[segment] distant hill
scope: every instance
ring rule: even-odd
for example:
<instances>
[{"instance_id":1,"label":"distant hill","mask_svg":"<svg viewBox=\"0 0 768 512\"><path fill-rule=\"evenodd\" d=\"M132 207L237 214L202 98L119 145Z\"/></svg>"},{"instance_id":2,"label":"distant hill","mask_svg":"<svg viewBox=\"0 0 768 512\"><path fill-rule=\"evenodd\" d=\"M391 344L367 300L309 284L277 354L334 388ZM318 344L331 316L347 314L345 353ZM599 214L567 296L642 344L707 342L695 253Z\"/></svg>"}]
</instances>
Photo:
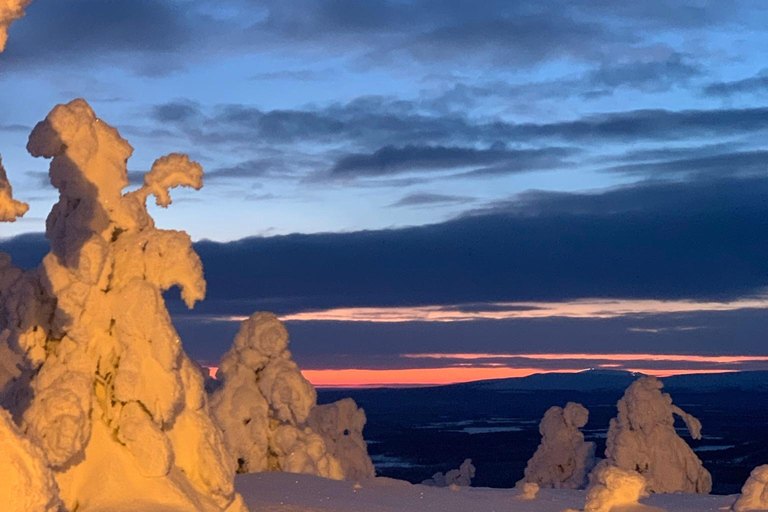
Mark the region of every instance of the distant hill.
<instances>
[{"instance_id":1,"label":"distant hill","mask_svg":"<svg viewBox=\"0 0 768 512\"><path fill-rule=\"evenodd\" d=\"M453 385L457 387L493 391L555 390L595 391L625 389L633 381L644 374L618 370L587 370L579 373L556 373L536 374L526 377L479 381ZM664 382L666 391L704 391L731 390L768 391L768 371L746 371L733 373L680 375L660 379Z\"/></svg>"}]
</instances>

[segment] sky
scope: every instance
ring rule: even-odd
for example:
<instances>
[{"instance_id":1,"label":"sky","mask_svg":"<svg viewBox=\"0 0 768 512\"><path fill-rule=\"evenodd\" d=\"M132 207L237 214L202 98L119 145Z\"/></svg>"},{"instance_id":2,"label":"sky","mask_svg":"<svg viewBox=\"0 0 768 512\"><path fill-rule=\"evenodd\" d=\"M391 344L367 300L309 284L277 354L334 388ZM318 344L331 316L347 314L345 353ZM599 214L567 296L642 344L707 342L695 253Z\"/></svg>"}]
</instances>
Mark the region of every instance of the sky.
<instances>
[{"instance_id":1,"label":"sky","mask_svg":"<svg viewBox=\"0 0 768 512\"><path fill-rule=\"evenodd\" d=\"M175 190L172 208L152 210L160 227L186 230L197 242L209 284L208 300L188 313L169 295L175 323L192 357L213 366L231 342L240 318L257 310L275 311L288 323L295 359L322 384L426 383L595 367L667 372L768 369L765 359L703 359L689 356L768 356L768 320L768 76L763 49L768 47L768 4L762 1L616 1L326 0L131 0L35 0L9 31L8 47L0 56L0 153L17 197L32 206L23 220L0 227L1 246L28 267L45 251L44 220L57 195L47 178L47 163L25 153L27 135L54 105L82 96L136 148L128 166L134 185L156 158L171 152L187 152L207 170L202 191ZM687 355L688 359L652 358L652 354Z\"/></svg>"}]
</instances>

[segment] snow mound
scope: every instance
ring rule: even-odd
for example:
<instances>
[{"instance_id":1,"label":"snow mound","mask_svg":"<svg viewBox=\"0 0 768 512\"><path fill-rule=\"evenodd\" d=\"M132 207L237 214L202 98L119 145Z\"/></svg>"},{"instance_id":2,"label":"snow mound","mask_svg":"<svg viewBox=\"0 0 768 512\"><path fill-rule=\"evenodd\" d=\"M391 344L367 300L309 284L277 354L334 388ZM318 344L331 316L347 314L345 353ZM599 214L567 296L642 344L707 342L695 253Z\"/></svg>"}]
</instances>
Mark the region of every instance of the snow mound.
<instances>
[{"instance_id":1,"label":"snow mound","mask_svg":"<svg viewBox=\"0 0 768 512\"><path fill-rule=\"evenodd\" d=\"M581 404L570 402L564 408L556 406L547 410L538 428L542 437L541 443L525 469L523 481L537 484L541 487L552 488L578 489L586 487L588 475L595 465L595 443L584 441L584 436L579 429L585 426L588 420L589 412Z\"/></svg>"},{"instance_id":2,"label":"snow mound","mask_svg":"<svg viewBox=\"0 0 768 512\"><path fill-rule=\"evenodd\" d=\"M634 471L621 469L603 462L597 466L591 476L591 481L587 493L586 502L583 512L663 512L661 509L640 504L639 500L648 496L645 477Z\"/></svg>"},{"instance_id":3,"label":"snow mound","mask_svg":"<svg viewBox=\"0 0 768 512\"><path fill-rule=\"evenodd\" d=\"M58 495L58 488L52 472L49 469L43 452L21 433L14 423L9 413L0 408L0 483L0 502L6 512L57 512L61 505Z\"/></svg>"},{"instance_id":4,"label":"snow mound","mask_svg":"<svg viewBox=\"0 0 768 512\"><path fill-rule=\"evenodd\" d=\"M354 400L350 398L345 398L334 403L315 406L311 411L308 422L309 427L323 438L330 454L338 460L344 473L346 479L356 480L374 478L375 474L374 466L368 454L367 445L363 437L363 429L366 423L366 416L364 410L358 407Z\"/></svg>"},{"instance_id":5,"label":"snow mound","mask_svg":"<svg viewBox=\"0 0 768 512\"><path fill-rule=\"evenodd\" d=\"M30 4L32 0L0 0L0 52L4 51L8 36L7 31L11 24L15 21L23 17L25 13L24 9Z\"/></svg>"},{"instance_id":6,"label":"snow mound","mask_svg":"<svg viewBox=\"0 0 768 512\"><path fill-rule=\"evenodd\" d=\"M733 512L768 511L768 465L763 465L754 469L742 489L742 494L733 506Z\"/></svg>"},{"instance_id":7,"label":"snow mound","mask_svg":"<svg viewBox=\"0 0 768 512\"><path fill-rule=\"evenodd\" d=\"M701 423L695 418L673 405L670 395L661 391L663 385L656 377L642 377L629 386L623 398L618 401L618 416L611 420L606 442L606 463L627 470L637 471L646 479L648 491L652 493L667 493L680 492L705 494L711 492L712 478L696 455L683 439L677 435L674 427L675 413L684 420L693 438L701 439Z\"/></svg>"},{"instance_id":8,"label":"snow mound","mask_svg":"<svg viewBox=\"0 0 768 512\"><path fill-rule=\"evenodd\" d=\"M224 434L226 446L235 459L232 469L240 473L268 471L281 471L312 474L341 480L345 476L340 462L330 452L323 437L308 426L307 421L317 399L315 389L302 375L288 350L288 332L273 313L258 312L242 322L231 349L223 356L217 375L221 385L214 391L211 401L214 416Z\"/></svg>"},{"instance_id":9,"label":"snow mound","mask_svg":"<svg viewBox=\"0 0 768 512\"><path fill-rule=\"evenodd\" d=\"M83 511L153 504L170 510L215 511L243 509L234 491L234 473L222 435L209 415L202 374L183 351L161 293L176 285L189 307L204 297L206 286L199 257L192 248L190 238L185 232L157 229L145 206L148 194L157 195L159 204L169 204L168 189L179 185L200 188L200 167L179 154L158 159L139 190L122 194L128 184L126 163L133 149L117 130L100 120L83 99L58 106L32 131L27 148L32 155L51 159L50 178L60 195L45 224L52 249L38 268L24 272L12 265L7 257L0 260L0 353L13 356L16 367L0 373L0 399L32 441L40 446L51 465L66 507Z\"/></svg>"},{"instance_id":10,"label":"snow mound","mask_svg":"<svg viewBox=\"0 0 768 512\"><path fill-rule=\"evenodd\" d=\"M454 486L463 487L467 487L471 486L471 481L474 476L476 471L471 459L466 459L458 469L454 469L449 471L444 474L440 472L435 473L431 478L423 481L422 485L434 487L449 487Z\"/></svg>"}]
</instances>

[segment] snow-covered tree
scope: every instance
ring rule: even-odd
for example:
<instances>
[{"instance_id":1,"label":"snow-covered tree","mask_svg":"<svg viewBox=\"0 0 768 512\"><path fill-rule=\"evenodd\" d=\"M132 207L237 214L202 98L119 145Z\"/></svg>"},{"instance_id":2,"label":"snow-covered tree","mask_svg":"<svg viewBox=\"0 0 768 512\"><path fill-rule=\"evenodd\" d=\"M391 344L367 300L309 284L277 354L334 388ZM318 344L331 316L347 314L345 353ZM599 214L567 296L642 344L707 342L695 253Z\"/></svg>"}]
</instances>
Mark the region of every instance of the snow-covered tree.
<instances>
[{"instance_id":1,"label":"snow-covered tree","mask_svg":"<svg viewBox=\"0 0 768 512\"><path fill-rule=\"evenodd\" d=\"M204 511L243 510L242 502L234 491L234 472L222 436L209 415L202 375L181 348L179 337L172 325L161 292L177 285L189 308L206 294L201 262L185 232L157 229L145 205L151 193L161 207L170 204L168 189L178 186L202 187L202 168L184 155L174 154L158 159L146 175L143 187L125 194L121 191L128 185L126 163L133 149L115 129L98 118L84 99L58 106L32 131L27 148L33 156L52 158L49 179L60 195L45 224L51 248L39 267L25 272L13 266L6 255L0 262L0 352L13 357L16 364L5 366L0 397L27 437L41 448L53 470L67 509L108 509L130 503L133 508L156 506L174 510Z\"/></svg>"},{"instance_id":2,"label":"snow-covered tree","mask_svg":"<svg viewBox=\"0 0 768 512\"><path fill-rule=\"evenodd\" d=\"M211 400L213 413L224 434L227 447L236 460L232 468L242 473L266 471L281 471L312 474L341 480L345 476L341 464L329 451L324 439L306 424L317 397L314 388L302 375L288 348L288 331L273 313L255 313L242 323L231 348L223 357L217 375L221 384L214 392Z\"/></svg>"},{"instance_id":3,"label":"snow-covered tree","mask_svg":"<svg viewBox=\"0 0 768 512\"><path fill-rule=\"evenodd\" d=\"M0 409L0 503L5 512L58 512L61 506L57 484L41 449L29 440L17 427L8 412Z\"/></svg>"},{"instance_id":4,"label":"snow-covered tree","mask_svg":"<svg viewBox=\"0 0 768 512\"><path fill-rule=\"evenodd\" d=\"M515 488L521 492L517 495L517 499L525 501L534 500L537 496L540 490L540 487L537 483L521 481L516 484Z\"/></svg>"},{"instance_id":5,"label":"snow-covered tree","mask_svg":"<svg viewBox=\"0 0 768 512\"><path fill-rule=\"evenodd\" d=\"M437 487L448 487L452 486L467 487L471 486L471 480L474 478L476 470L470 459L466 459L458 469L451 470L445 473L437 472L429 479L423 481L422 485Z\"/></svg>"},{"instance_id":6,"label":"snow-covered tree","mask_svg":"<svg viewBox=\"0 0 768 512\"><path fill-rule=\"evenodd\" d=\"M32 0L0 0L0 52L4 51L7 40L7 31L11 23L23 17L25 13L24 9L30 4Z\"/></svg>"},{"instance_id":7,"label":"snow-covered tree","mask_svg":"<svg viewBox=\"0 0 768 512\"><path fill-rule=\"evenodd\" d=\"M340 463L346 479L359 480L375 477L375 469L368 454L367 445L363 437L363 429L366 423L366 416L364 410L358 407L354 400L350 398L346 398L333 403L315 406L311 411L308 421L309 427L323 438L331 455L337 459Z\"/></svg>"},{"instance_id":8,"label":"snow-covered tree","mask_svg":"<svg viewBox=\"0 0 768 512\"><path fill-rule=\"evenodd\" d=\"M565 408L556 406L547 410L539 426L539 431L542 437L541 443L526 466L523 481L537 483L540 487L578 489L586 486L588 474L595 465L595 443L584 441L584 436L579 429L585 426L588 420L588 410L578 403L569 402Z\"/></svg>"},{"instance_id":9,"label":"snow-covered tree","mask_svg":"<svg viewBox=\"0 0 768 512\"><path fill-rule=\"evenodd\" d=\"M631 384L618 404L618 416L611 420L606 443L606 460L608 464L627 470L637 471L646 478L648 491L654 493L686 492L691 493L710 493L712 485L711 476L685 441L676 432L674 414L682 418L694 439L701 439L701 423L694 417L673 404L669 394L661 392L663 385L656 377L642 377Z\"/></svg>"},{"instance_id":10,"label":"snow-covered tree","mask_svg":"<svg viewBox=\"0 0 768 512\"><path fill-rule=\"evenodd\" d=\"M754 469L742 489L741 495L735 503L733 507L734 512L768 511L768 465L763 465Z\"/></svg>"}]
</instances>

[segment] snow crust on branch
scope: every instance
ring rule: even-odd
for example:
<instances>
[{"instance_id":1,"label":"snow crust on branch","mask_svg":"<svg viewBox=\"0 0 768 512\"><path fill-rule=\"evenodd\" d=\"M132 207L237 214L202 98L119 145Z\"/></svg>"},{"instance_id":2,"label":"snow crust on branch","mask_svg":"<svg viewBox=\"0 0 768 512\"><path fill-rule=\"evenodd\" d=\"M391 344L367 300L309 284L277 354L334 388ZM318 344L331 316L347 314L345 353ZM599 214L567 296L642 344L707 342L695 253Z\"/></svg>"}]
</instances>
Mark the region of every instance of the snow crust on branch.
<instances>
[{"instance_id":1,"label":"snow crust on branch","mask_svg":"<svg viewBox=\"0 0 768 512\"><path fill-rule=\"evenodd\" d=\"M28 204L18 201L13 198L12 188L7 176L5 169L0 158L0 222L14 222L18 217L22 217L29 209Z\"/></svg>"},{"instance_id":2,"label":"snow crust on branch","mask_svg":"<svg viewBox=\"0 0 768 512\"><path fill-rule=\"evenodd\" d=\"M556 488L577 489L586 487L588 474L595 465L595 443L584 441L584 436L579 429L585 426L588 420L589 412L581 404L570 402L564 408L556 406L546 411L539 427L542 438L541 443L526 466L523 481L535 483L544 488Z\"/></svg>"},{"instance_id":3,"label":"snow crust on branch","mask_svg":"<svg viewBox=\"0 0 768 512\"><path fill-rule=\"evenodd\" d=\"M733 507L734 512L768 511L768 465L763 465L754 469L742 489L741 495L735 503Z\"/></svg>"},{"instance_id":4,"label":"snow crust on branch","mask_svg":"<svg viewBox=\"0 0 768 512\"><path fill-rule=\"evenodd\" d=\"M0 52L4 51L8 36L7 31L11 24L15 21L23 17L25 13L24 9L30 4L32 0L0 0Z\"/></svg>"},{"instance_id":5,"label":"snow crust on branch","mask_svg":"<svg viewBox=\"0 0 768 512\"><path fill-rule=\"evenodd\" d=\"M41 449L30 441L17 427L7 411L0 409L0 502L6 512L56 512L60 510L61 504L58 495L58 487Z\"/></svg>"},{"instance_id":6,"label":"snow crust on branch","mask_svg":"<svg viewBox=\"0 0 768 512\"><path fill-rule=\"evenodd\" d=\"M451 470L445 473L437 472L429 479L423 481L422 485L437 487L449 487L454 486L463 487L467 487L471 486L471 480L475 477L476 468L472 463L471 459L465 459L458 469Z\"/></svg>"},{"instance_id":7,"label":"snow crust on branch","mask_svg":"<svg viewBox=\"0 0 768 512\"><path fill-rule=\"evenodd\" d=\"M50 177L60 196L48 217L45 230L52 247L38 268L24 272L13 266L6 254L0 261L0 352L14 359L0 374L0 399L27 436L43 450L53 470L66 508L82 511L119 506L124 502L193 511L245 510L234 490L234 472L222 435L210 417L201 374L182 349L161 292L178 285L189 307L206 295L202 266L186 232L156 229L144 203L148 194L155 194L159 203L169 203L168 189L179 185L199 188L201 168L179 154L157 160L140 190L122 194L128 184L126 163L133 149L114 128L99 120L84 99L55 107L33 130L27 148L32 155L51 158Z\"/></svg>"},{"instance_id":8,"label":"snow crust on branch","mask_svg":"<svg viewBox=\"0 0 768 512\"><path fill-rule=\"evenodd\" d=\"M367 445L363 437L363 430L367 420L364 410L358 407L355 401L349 397L333 403L315 406L311 411L308 421L309 427L323 438L330 454L338 460L347 480L361 480L375 477L375 470L367 450Z\"/></svg>"},{"instance_id":9,"label":"snow crust on branch","mask_svg":"<svg viewBox=\"0 0 768 512\"><path fill-rule=\"evenodd\" d=\"M346 478L342 465L332 453L324 438L307 424L312 409L316 406L317 395L312 385L303 376L288 350L288 331L273 313L258 312L242 322L231 349L223 356L217 375L221 384L214 392L211 399L213 415L224 433L226 445L236 461L232 467L240 473L267 471L281 471L310 474L336 479Z\"/></svg>"},{"instance_id":10,"label":"snow crust on branch","mask_svg":"<svg viewBox=\"0 0 768 512\"><path fill-rule=\"evenodd\" d=\"M618 404L618 416L610 421L606 447L606 463L627 470L635 470L646 478L648 491L654 493L684 492L689 493L710 493L712 485L711 476L693 451L682 438L678 436L674 426L674 414L681 416L694 439L701 439L701 422L674 405L669 394L661 392L663 385L656 377L642 377L631 384Z\"/></svg>"}]
</instances>

